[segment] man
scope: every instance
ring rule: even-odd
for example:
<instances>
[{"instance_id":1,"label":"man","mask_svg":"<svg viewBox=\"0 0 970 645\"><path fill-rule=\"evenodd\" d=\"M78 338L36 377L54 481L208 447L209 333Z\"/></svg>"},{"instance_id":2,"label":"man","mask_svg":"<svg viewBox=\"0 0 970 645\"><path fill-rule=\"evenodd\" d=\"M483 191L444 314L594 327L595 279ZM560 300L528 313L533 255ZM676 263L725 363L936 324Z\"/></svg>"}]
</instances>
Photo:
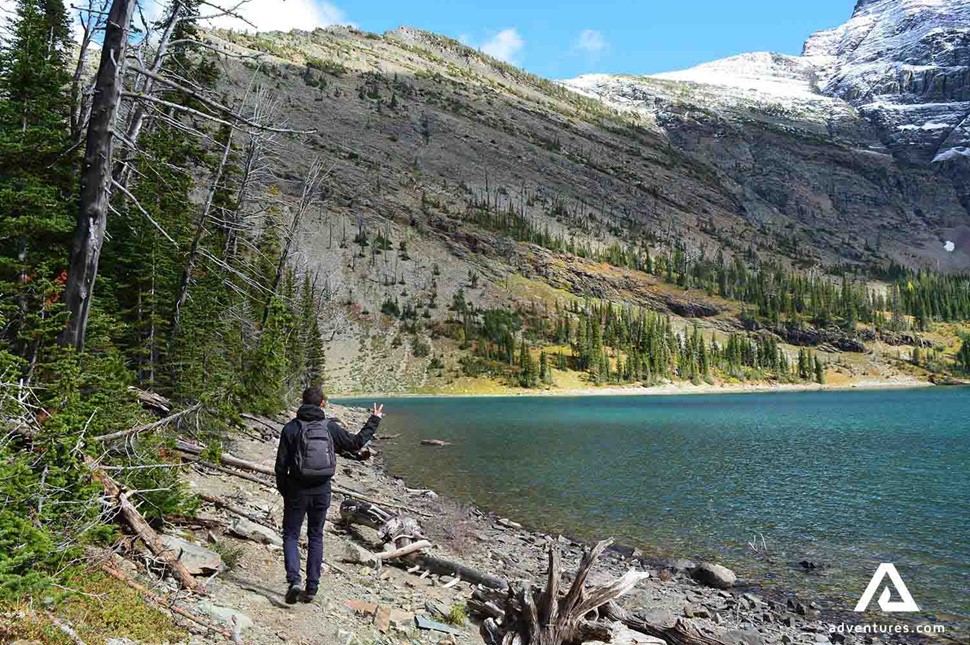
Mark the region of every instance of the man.
<instances>
[{"instance_id":1,"label":"man","mask_svg":"<svg viewBox=\"0 0 970 645\"><path fill-rule=\"evenodd\" d=\"M285 599L288 604L294 604L298 600L308 603L312 601L318 589L323 555L323 529L331 498L331 481L336 465L335 453L342 450L351 451L360 450L372 439L383 416L383 405L374 404L370 418L356 435L351 434L333 419L328 418L324 410L326 399L320 386L305 389L296 417L285 425L281 434L275 467L277 488L284 499L283 540L284 557L288 587ZM307 517L307 546L306 589L301 588L300 556L298 544L304 517Z\"/></svg>"}]
</instances>

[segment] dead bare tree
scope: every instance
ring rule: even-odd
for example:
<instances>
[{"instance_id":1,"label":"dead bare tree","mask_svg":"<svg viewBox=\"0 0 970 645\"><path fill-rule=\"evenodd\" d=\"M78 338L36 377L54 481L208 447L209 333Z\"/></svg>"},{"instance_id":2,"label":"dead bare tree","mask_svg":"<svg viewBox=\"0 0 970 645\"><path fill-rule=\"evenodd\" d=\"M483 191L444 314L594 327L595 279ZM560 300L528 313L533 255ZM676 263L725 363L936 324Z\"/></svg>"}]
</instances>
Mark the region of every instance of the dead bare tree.
<instances>
[{"instance_id":1,"label":"dead bare tree","mask_svg":"<svg viewBox=\"0 0 970 645\"><path fill-rule=\"evenodd\" d=\"M111 189L111 169L115 139L113 131L119 108L123 86L124 64L135 0L113 0L105 28L100 65L96 80L80 180L80 205L64 299L71 315L62 334L61 343L82 350L83 346L107 219Z\"/></svg>"},{"instance_id":2,"label":"dead bare tree","mask_svg":"<svg viewBox=\"0 0 970 645\"><path fill-rule=\"evenodd\" d=\"M91 105L90 96L91 92L83 84L84 73L87 62L88 51L97 33L104 30L104 19L106 15L107 0L88 0L84 6L76 7L79 29L79 53L72 79L71 88L72 103L70 121L71 140L75 146L81 144Z\"/></svg>"},{"instance_id":3,"label":"dead bare tree","mask_svg":"<svg viewBox=\"0 0 970 645\"><path fill-rule=\"evenodd\" d=\"M201 3L215 10L217 14L201 16L187 10L185 0L172 0L162 20L152 27L159 35L157 42L146 36L133 43L132 24L138 0L111 0L105 24L101 58L92 93L90 116L85 136L85 152L81 174L80 202L64 298L70 317L60 338L62 344L83 350L87 325L112 196L117 191L173 243L172 239L137 201L125 185L130 164L115 159L116 144L120 143L130 157L137 155L139 134L151 116L205 136L177 119L178 114L229 127L233 131L256 129L293 133L297 131L255 121L208 96L206 91L162 64L171 53L177 26L182 22L211 19L214 15L238 16L235 9L223 9L211 2ZM191 101L193 106L165 98L165 93L175 93ZM176 41L180 49L200 44L188 38ZM84 120L82 107L74 117L80 129ZM124 125L119 124L121 113L129 115ZM127 78L134 79L125 87Z\"/></svg>"},{"instance_id":4,"label":"dead bare tree","mask_svg":"<svg viewBox=\"0 0 970 645\"><path fill-rule=\"evenodd\" d=\"M239 232L244 229L244 221L249 208L253 187L271 174L271 164L273 157L271 151L277 133L264 129L249 129L245 134L245 143L238 188L236 196L234 209L223 217L222 225L226 232L226 240L223 252L223 260L230 263L238 253ZM252 94L251 107L247 113L250 120L261 125L275 122L279 106L278 100L274 99L266 88L258 88Z\"/></svg>"},{"instance_id":5,"label":"dead bare tree","mask_svg":"<svg viewBox=\"0 0 970 645\"><path fill-rule=\"evenodd\" d=\"M166 17L163 20L161 33L149 70L155 74L161 71L162 66L169 52L169 44L176 27L184 17L182 13L185 4L179 0L173 0ZM143 126L146 119L146 105L137 102L129 114L124 140L129 146L136 146ZM115 164L112 177L114 181L126 186L131 170L131 165L124 161L120 161ZM155 78L144 76L137 79L136 88L142 93L151 94L154 88ZM147 42L139 48L139 58L142 66L144 66L143 57L140 50L146 46Z\"/></svg>"},{"instance_id":6,"label":"dead bare tree","mask_svg":"<svg viewBox=\"0 0 970 645\"><path fill-rule=\"evenodd\" d=\"M231 135L227 135L220 160L211 181L209 190L201 212L198 218L183 272L177 290L174 317L171 332L172 339L177 337L180 331L181 313L187 299L192 276L199 254L199 246L205 233L213 202L227 164L232 148L232 142Z\"/></svg>"},{"instance_id":7,"label":"dead bare tree","mask_svg":"<svg viewBox=\"0 0 970 645\"><path fill-rule=\"evenodd\" d=\"M280 285L293 243L299 230L301 220L305 215L318 201L320 193L319 186L325 175L322 164L318 158L311 163L304 180L300 199L285 237L283 246L272 285L264 307L262 322L264 329L268 320L272 300L276 295Z\"/></svg>"}]
</instances>

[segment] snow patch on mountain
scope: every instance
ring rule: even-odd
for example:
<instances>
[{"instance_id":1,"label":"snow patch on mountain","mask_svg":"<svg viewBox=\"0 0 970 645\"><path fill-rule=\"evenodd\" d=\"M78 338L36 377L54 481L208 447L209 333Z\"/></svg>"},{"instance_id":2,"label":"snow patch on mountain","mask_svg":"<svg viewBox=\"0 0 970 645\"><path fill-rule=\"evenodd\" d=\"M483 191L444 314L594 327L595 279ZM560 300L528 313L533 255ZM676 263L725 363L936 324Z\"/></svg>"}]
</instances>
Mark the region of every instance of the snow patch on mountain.
<instances>
[{"instance_id":1,"label":"snow patch on mountain","mask_svg":"<svg viewBox=\"0 0 970 645\"><path fill-rule=\"evenodd\" d=\"M850 19L845 24L809 36L800 57L766 52L742 54L677 71L645 77L589 75L563 82L568 87L621 108L653 112L658 105L656 80L683 84L684 90L672 95L693 98L706 108L768 109L813 121L864 117L879 129L883 141L897 157L919 163L950 161L963 158L970 145L970 0L859 0Z\"/></svg>"},{"instance_id":2,"label":"snow patch on mountain","mask_svg":"<svg viewBox=\"0 0 970 645\"><path fill-rule=\"evenodd\" d=\"M756 52L743 54L702 64L685 70L656 74L651 77L661 79L690 82L744 89L785 98L814 99L818 93L815 88L816 74L813 64L798 57L767 52Z\"/></svg>"}]
</instances>

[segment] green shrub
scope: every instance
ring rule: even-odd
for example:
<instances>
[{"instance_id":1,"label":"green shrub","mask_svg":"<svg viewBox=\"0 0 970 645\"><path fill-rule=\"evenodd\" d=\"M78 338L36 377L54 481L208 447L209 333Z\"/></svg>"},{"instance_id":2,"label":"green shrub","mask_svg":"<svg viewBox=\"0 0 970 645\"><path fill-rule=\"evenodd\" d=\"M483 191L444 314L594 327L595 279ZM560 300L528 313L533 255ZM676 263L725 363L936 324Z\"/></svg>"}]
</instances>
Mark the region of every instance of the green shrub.
<instances>
[{"instance_id":1,"label":"green shrub","mask_svg":"<svg viewBox=\"0 0 970 645\"><path fill-rule=\"evenodd\" d=\"M430 355L431 351L431 346L427 341L421 338L417 338L412 341L412 352L415 357L426 357Z\"/></svg>"},{"instance_id":2,"label":"green shrub","mask_svg":"<svg viewBox=\"0 0 970 645\"><path fill-rule=\"evenodd\" d=\"M460 627L465 625L468 617L465 605L461 603L454 603L450 608L445 618L446 622L452 625Z\"/></svg>"},{"instance_id":3,"label":"green shrub","mask_svg":"<svg viewBox=\"0 0 970 645\"><path fill-rule=\"evenodd\" d=\"M233 570L239 562L243 554L243 549L239 546L222 540L218 540L211 545L211 549L220 556L227 570Z\"/></svg>"},{"instance_id":4,"label":"green shrub","mask_svg":"<svg viewBox=\"0 0 970 645\"><path fill-rule=\"evenodd\" d=\"M306 56L306 67L313 69L335 76L341 76L347 73L348 69L343 64L338 61L327 59L323 59L312 56Z\"/></svg>"}]
</instances>

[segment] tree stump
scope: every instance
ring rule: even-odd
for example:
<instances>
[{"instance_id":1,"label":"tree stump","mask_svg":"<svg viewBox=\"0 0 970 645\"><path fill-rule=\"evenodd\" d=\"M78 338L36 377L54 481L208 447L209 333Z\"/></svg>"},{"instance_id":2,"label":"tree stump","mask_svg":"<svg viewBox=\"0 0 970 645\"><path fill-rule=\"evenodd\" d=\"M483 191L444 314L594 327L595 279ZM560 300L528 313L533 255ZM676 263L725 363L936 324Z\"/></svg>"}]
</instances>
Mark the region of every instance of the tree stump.
<instances>
[{"instance_id":1,"label":"tree stump","mask_svg":"<svg viewBox=\"0 0 970 645\"><path fill-rule=\"evenodd\" d=\"M558 546L550 541L548 548L549 565L545 590L534 589L530 584L509 588L503 605L494 608L501 612L501 618L488 617L481 625L481 635L487 645L579 645L591 641L611 641L615 628L616 622L589 616L597 609L628 592L640 581L648 577L649 573L632 570L608 584L586 587L586 581L592 567L613 540L605 540L585 552L572 584L564 596L560 594L561 559Z\"/></svg>"}]
</instances>

